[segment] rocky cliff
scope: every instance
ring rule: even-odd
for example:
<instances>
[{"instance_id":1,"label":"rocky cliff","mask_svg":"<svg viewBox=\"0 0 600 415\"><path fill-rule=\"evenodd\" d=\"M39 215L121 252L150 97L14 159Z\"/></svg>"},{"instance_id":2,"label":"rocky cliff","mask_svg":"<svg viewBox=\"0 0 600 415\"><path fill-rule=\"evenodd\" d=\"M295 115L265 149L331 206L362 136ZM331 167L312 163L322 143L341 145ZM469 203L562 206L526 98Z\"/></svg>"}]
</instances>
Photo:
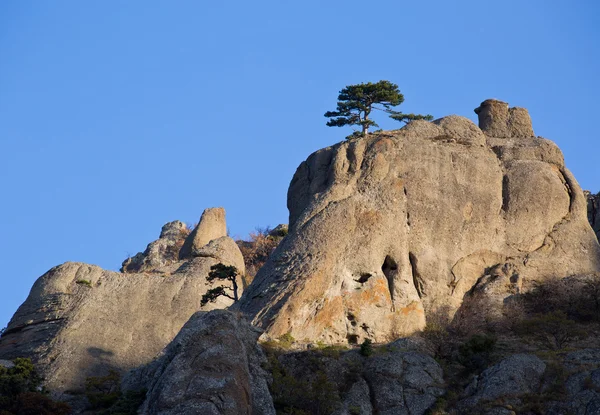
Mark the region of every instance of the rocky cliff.
<instances>
[{"instance_id":1,"label":"rocky cliff","mask_svg":"<svg viewBox=\"0 0 600 415\"><path fill-rule=\"evenodd\" d=\"M507 284L503 285L504 296L526 288L533 282L600 270L600 247L588 222L586 199L576 180L564 164L562 153L553 142L534 135L527 111L496 100L487 100L476 110L480 120L479 127L464 117L448 116L432 122L416 121L397 131L376 133L317 151L298 167L288 191L289 233L243 295L238 307L266 332L265 337L278 337L288 333L300 341L359 342L366 338L383 342L423 328L428 316L441 310L452 314L462 306L464 297L492 267L506 270Z\"/></svg>"},{"instance_id":2,"label":"rocky cliff","mask_svg":"<svg viewBox=\"0 0 600 415\"><path fill-rule=\"evenodd\" d=\"M105 375L110 368L121 372L148 363L174 338L184 324L200 307L200 298L214 285L206 281L211 266L220 262L237 267L243 273L244 263L241 253L235 242L225 235L224 210L219 208L206 210L197 228L183 241L184 227L179 221L165 225L158 240L150 244L146 250L123 264L124 273L107 271L93 265L69 262L53 268L36 281L27 299L18 309L0 340L0 359L11 359L17 357L32 357L45 379L45 386L57 394L81 391L86 377ZM226 308L232 301L221 296L216 302L207 304L203 309ZM207 238L204 229L221 229L221 233L210 231ZM178 251L184 246L190 247L182 256Z\"/></svg>"}]
</instances>

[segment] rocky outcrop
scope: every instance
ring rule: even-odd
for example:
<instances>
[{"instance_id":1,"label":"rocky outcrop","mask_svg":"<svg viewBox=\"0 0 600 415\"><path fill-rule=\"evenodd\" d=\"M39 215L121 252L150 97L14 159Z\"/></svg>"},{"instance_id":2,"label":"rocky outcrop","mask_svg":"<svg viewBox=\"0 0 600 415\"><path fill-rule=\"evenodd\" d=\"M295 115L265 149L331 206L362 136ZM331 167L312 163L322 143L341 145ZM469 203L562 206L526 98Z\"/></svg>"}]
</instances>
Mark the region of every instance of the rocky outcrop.
<instances>
[{"instance_id":1,"label":"rocky outcrop","mask_svg":"<svg viewBox=\"0 0 600 415\"><path fill-rule=\"evenodd\" d=\"M122 264L121 272L127 273L138 272L148 272L179 261L179 253L186 238L190 233L186 225L180 221L174 221L168 223L163 226L159 239L149 244L144 252L139 252L134 256L126 259Z\"/></svg>"},{"instance_id":2,"label":"rocky outcrop","mask_svg":"<svg viewBox=\"0 0 600 415\"><path fill-rule=\"evenodd\" d=\"M104 376L109 369L124 371L147 363L171 341L190 317L199 310L201 296L216 285L206 281L211 266L220 262L237 267L243 274L244 262L238 247L231 238L221 237L197 249L198 256L153 269L149 272L124 274L105 270L93 265L69 262L53 268L36 281L27 299L18 309L0 340L0 359L12 359L16 357L31 357L45 379L45 386L59 396L64 393L81 391L86 378L90 376ZM215 303L207 303L203 310L229 307L233 301L220 296ZM160 243L170 240L169 233L176 234L180 226L168 226L161 235ZM144 266L153 262L149 259Z\"/></svg>"},{"instance_id":3,"label":"rocky outcrop","mask_svg":"<svg viewBox=\"0 0 600 415\"><path fill-rule=\"evenodd\" d=\"M590 193L591 192L586 192L586 195L588 203L588 217L589 221L597 236L600 240L600 193L595 195Z\"/></svg>"},{"instance_id":4,"label":"rocky outcrop","mask_svg":"<svg viewBox=\"0 0 600 415\"><path fill-rule=\"evenodd\" d=\"M479 119L479 128L487 135L492 137L507 138L513 137L518 138L535 137L530 117L526 109L518 107L509 108L508 103L493 99L489 99L481 103L481 105L474 110Z\"/></svg>"},{"instance_id":5,"label":"rocky outcrop","mask_svg":"<svg viewBox=\"0 0 600 415\"><path fill-rule=\"evenodd\" d=\"M401 339L406 341L398 342L380 347L376 353L369 357L361 355L356 349L338 355L326 351L306 351L285 354L270 358L270 367L274 374L272 387L273 397L281 412L293 414L295 409L308 413L332 413L336 415L365 414L388 414L423 415L445 392L442 369L432 357L423 353L422 346L415 348L409 339Z\"/></svg>"},{"instance_id":6,"label":"rocky outcrop","mask_svg":"<svg viewBox=\"0 0 600 415\"><path fill-rule=\"evenodd\" d=\"M200 312L193 315L173 341L168 345L159 358L147 366L134 371L128 375L124 382L126 389L148 389L146 400L139 412L147 415L191 414L228 414L235 415L242 414L267 415L276 414L268 387L269 374L261 367L266 365L266 358L257 342L260 332L239 316L223 310L216 310L208 313Z\"/></svg>"},{"instance_id":7,"label":"rocky outcrop","mask_svg":"<svg viewBox=\"0 0 600 415\"><path fill-rule=\"evenodd\" d=\"M494 409L494 401L500 401L503 407L511 403L517 403L520 396L538 392L546 366L545 362L533 355L519 354L508 357L497 364L487 369L473 380L465 392L466 398L459 405L460 413L468 413L475 408L481 409L487 405L490 412Z\"/></svg>"},{"instance_id":8,"label":"rocky outcrop","mask_svg":"<svg viewBox=\"0 0 600 415\"><path fill-rule=\"evenodd\" d=\"M366 338L384 342L423 328L428 314L446 308L451 315L462 305L464 296L490 268L504 269L516 283L590 273L600 270L600 247L587 220L586 200L576 180L565 166L561 152L552 141L534 137L528 116L524 110L509 110L507 105L486 100L479 109L483 131L464 117L450 116L432 122L416 121L397 131L372 134L317 151L298 167L288 191L289 233L259 272L239 303L239 308L273 339L289 332L294 338L328 342L359 342Z\"/></svg>"},{"instance_id":9,"label":"rocky outcrop","mask_svg":"<svg viewBox=\"0 0 600 415\"><path fill-rule=\"evenodd\" d=\"M179 254L180 258L183 259L198 256L198 251L211 241L222 237L227 236L227 229L225 217L225 210L220 207L215 208L209 208L204 211L197 226L187 237Z\"/></svg>"}]
</instances>

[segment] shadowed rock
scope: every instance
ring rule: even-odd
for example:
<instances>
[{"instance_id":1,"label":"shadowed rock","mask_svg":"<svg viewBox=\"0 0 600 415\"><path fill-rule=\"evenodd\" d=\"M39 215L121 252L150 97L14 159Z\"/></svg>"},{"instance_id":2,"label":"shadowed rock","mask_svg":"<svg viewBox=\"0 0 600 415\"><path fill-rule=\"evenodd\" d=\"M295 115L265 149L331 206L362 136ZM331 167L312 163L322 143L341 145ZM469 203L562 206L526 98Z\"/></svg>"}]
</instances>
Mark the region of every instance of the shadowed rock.
<instances>
[{"instance_id":1,"label":"shadowed rock","mask_svg":"<svg viewBox=\"0 0 600 415\"><path fill-rule=\"evenodd\" d=\"M256 342L261 333L238 315L222 310L217 310L207 313L201 312L193 315L175 338L155 361L146 366L130 373L124 381L126 389L148 389L147 398L140 411L147 415L194 414L237 415L239 414L270 415L275 413L267 382L270 375L261 367L266 365L266 357Z\"/></svg>"},{"instance_id":2,"label":"shadowed rock","mask_svg":"<svg viewBox=\"0 0 600 415\"><path fill-rule=\"evenodd\" d=\"M600 193L594 195L589 192L586 192L587 199L588 203L588 217L589 221L597 236L600 240Z\"/></svg>"}]
</instances>

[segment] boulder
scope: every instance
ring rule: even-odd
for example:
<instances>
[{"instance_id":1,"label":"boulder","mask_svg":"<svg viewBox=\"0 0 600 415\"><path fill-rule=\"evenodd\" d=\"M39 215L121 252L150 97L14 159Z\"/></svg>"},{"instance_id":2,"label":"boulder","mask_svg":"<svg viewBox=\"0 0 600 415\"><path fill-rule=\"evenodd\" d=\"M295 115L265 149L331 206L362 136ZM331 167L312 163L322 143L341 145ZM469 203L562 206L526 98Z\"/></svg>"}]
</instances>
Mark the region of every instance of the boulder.
<instances>
[{"instance_id":1,"label":"boulder","mask_svg":"<svg viewBox=\"0 0 600 415\"><path fill-rule=\"evenodd\" d=\"M365 366L365 372L364 376L372 392L371 401L373 405L373 412L381 415L390 414L423 415L436 402L437 398L445 394L442 368L432 357L421 353L413 352L392 352L382 355L378 355L368 360Z\"/></svg>"},{"instance_id":2,"label":"boulder","mask_svg":"<svg viewBox=\"0 0 600 415\"><path fill-rule=\"evenodd\" d=\"M69 262L53 268L36 281L27 299L18 309L0 340L0 359L12 359L16 357L30 357L45 379L44 385L59 398L69 400L83 389L86 378L93 376L104 376L111 369L123 372L150 362L176 335L189 318L200 309L200 299L210 289L221 284L221 280L210 284L206 279L211 266L221 262L238 268L244 274L244 262L238 247L231 238L221 237L205 247L202 256L180 261L142 273L122 273L107 271L93 265ZM206 304L201 310L225 308L232 304L232 300L220 296L215 302ZM240 276L239 287L243 287Z\"/></svg>"},{"instance_id":3,"label":"boulder","mask_svg":"<svg viewBox=\"0 0 600 415\"><path fill-rule=\"evenodd\" d=\"M302 410L307 413L332 413L337 415L366 414L387 414L424 415L445 391L442 368L432 357L420 351L405 350L397 344L391 344L386 346L380 345L377 351L370 357L363 356L356 350L346 352L308 351L279 355L273 377L273 397L280 405L279 410L292 412L292 408ZM407 344L414 346L413 342L407 339Z\"/></svg>"},{"instance_id":4,"label":"boulder","mask_svg":"<svg viewBox=\"0 0 600 415\"><path fill-rule=\"evenodd\" d=\"M198 224L185 240L178 257L182 259L189 258L197 255L198 251L211 241L222 237L227 236L227 229L225 217L225 210L221 207L205 209Z\"/></svg>"},{"instance_id":5,"label":"boulder","mask_svg":"<svg viewBox=\"0 0 600 415\"><path fill-rule=\"evenodd\" d=\"M481 103L479 107L474 110L478 116L480 129L488 136L502 138L518 137L519 138L534 137L531 119L527 110L519 107L509 108L509 105L505 102L493 99L488 99Z\"/></svg>"},{"instance_id":6,"label":"boulder","mask_svg":"<svg viewBox=\"0 0 600 415\"><path fill-rule=\"evenodd\" d=\"M492 406L494 401L503 398L503 405L510 403L506 400L516 400L519 396L537 392L547 365L535 355L517 354L507 358L487 369L474 379L465 391L466 397L460 402L458 406L461 413L469 413L469 409L477 408L481 410L483 403Z\"/></svg>"},{"instance_id":7,"label":"boulder","mask_svg":"<svg viewBox=\"0 0 600 415\"><path fill-rule=\"evenodd\" d=\"M182 221L174 221L166 224L162 227L161 233L159 239L149 244L144 252L137 253L136 255L127 259L122 263L121 272L125 273L151 271L164 266L169 265L179 260L179 252L186 238L190 234L187 227Z\"/></svg>"},{"instance_id":8,"label":"boulder","mask_svg":"<svg viewBox=\"0 0 600 415\"><path fill-rule=\"evenodd\" d=\"M236 306L265 331L264 338L276 338L289 332L294 338L330 343L353 342L369 338L377 342L387 342L423 328L428 314L446 308L451 316L462 305L464 296L491 267L510 268L512 278L521 282L600 272L600 247L587 220L587 202L576 180L564 164L562 153L552 141L521 133L490 137L497 119L510 120L510 111L493 102L489 110L484 104L480 114L482 125L493 124L483 132L468 119L452 116L431 122L414 121L398 131L376 133L317 151L298 167L288 190L289 233L259 272ZM510 295L496 290L496 296Z\"/></svg>"},{"instance_id":9,"label":"boulder","mask_svg":"<svg viewBox=\"0 0 600 415\"><path fill-rule=\"evenodd\" d=\"M140 409L140 413L149 415L190 414L239 415L237 414L274 415L275 411L268 387L269 375L262 367L266 365L266 358L257 342L260 332L238 315L222 310L215 310L207 313L201 312L194 314L171 343L165 349L158 358L146 366L133 371L124 380L125 389L148 389L146 400Z\"/></svg>"}]
</instances>

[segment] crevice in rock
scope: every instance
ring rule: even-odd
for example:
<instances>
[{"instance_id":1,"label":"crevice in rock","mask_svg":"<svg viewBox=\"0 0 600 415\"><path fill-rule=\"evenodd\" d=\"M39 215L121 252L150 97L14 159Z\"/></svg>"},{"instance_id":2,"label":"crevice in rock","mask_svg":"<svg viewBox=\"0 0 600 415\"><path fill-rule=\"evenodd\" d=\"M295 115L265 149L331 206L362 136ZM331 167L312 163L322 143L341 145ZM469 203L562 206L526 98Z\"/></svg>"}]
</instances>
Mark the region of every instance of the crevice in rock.
<instances>
[{"instance_id":1,"label":"crevice in rock","mask_svg":"<svg viewBox=\"0 0 600 415\"><path fill-rule=\"evenodd\" d=\"M56 318L44 320L28 323L29 324L20 325L16 327L7 329L2 333L2 337L19 332L32 327L44 324L50 324L65 320L64 316L59 318Z\"/></svg>"},{"instance_id":2,"label":"crevice in rock","mask_svg":"<svg viewBox=\"0 0 600 415\"><path fill-rule=\"evenodd\" d=\"M357 325L357 323L356 318L354 314L350 312L347 313L347 318L350 323L352 327L356 327Z\"/></svg>"},{"instance_id":3,"label":"crevice in rock","mask_svg":"<svg viewBox=\"0 0 600 415\"><path fill-rule=\"evenodd\" d=\"M369 399L371 406L373 412L376 413L377 404L375 396L375 392L373 386L366 376L363 375L362 378L365 382L367 384L369 395Z\"/></svg>"},{"instance_id":4,"label":"crevice in rock","mask_svg":"<svg viewBox=\"0 0 600 415\"><path fill-rule=\"evenodd\" d=\"M367 282L372 276L372 274L368 273L361 273L359 279L356 279L355 281L361 284L363 284Z\"/></svg>"},{"instance_id":5,"label":"crevice in rock","mask_svg":"<svg viewBox=\"0 0 600 415\"><path fill-rule=\"evenodd\" d=\"M418 270L418 260L416 256L411 252L409 252L409 261L411 266L413 282L419 298L423 298L426 294L423 287L423 280Z\"/></svg>"},{"instance_id":6,"label":"crevice in rock","mask_svg":"<svg viewBox=\"0 0 600 415\"><path fill-rule=\"evenodd\" d=\"M388 282L388 287L392 301L394 301L394 277L397 272L398 268L397 264L388 254L385 259L381 269L386 278Z\"/></svg>"},{"instance_id":7,"label":"crevice in rock","mask_svg":"<svg viewBox=\"0 0 600 415\"><path fill-rule=\"evenodd\" d=\"M509 188L508 190L509 183L509 179L507 175L504 175L502 181L502 211L507 212L508 210L510 199Z\"/></svg>"},{"instance_id":8,"label":"crevice in rock","mask_svg":"<svg viewBox=\"0 0 600 415\"><path fill-rule=\"evenodd\" d=\"M358 343L358 335L356 334L347 334L346 339L347 337L348 344L355 345L359 344Z\"/></svg>"}]
</instances>

